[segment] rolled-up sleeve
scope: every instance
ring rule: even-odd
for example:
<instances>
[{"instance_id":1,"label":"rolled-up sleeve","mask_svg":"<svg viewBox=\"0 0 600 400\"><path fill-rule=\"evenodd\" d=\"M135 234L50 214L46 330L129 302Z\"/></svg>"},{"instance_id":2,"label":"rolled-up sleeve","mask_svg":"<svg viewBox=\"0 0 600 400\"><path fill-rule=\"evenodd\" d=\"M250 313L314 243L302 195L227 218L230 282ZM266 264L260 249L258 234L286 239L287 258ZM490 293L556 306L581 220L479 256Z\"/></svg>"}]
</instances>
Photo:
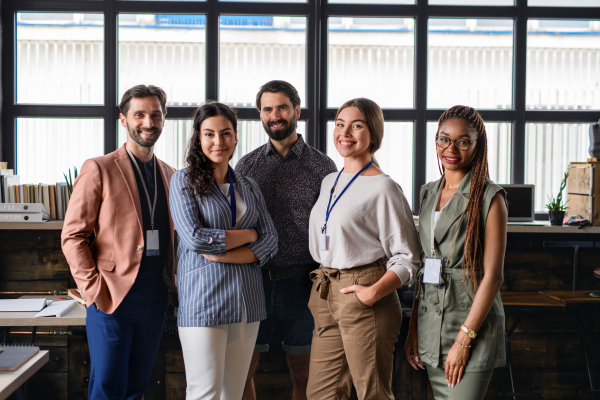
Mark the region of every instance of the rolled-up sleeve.
<instances>
[{"instance_id":1,"label":"rolled-up sleeve","mask_svg":"<svg viewBox=\"0 0 600 400\"><path fill-rule=\"evenodd\" d=\"M385 231L389 235L381 241L386 254L389 258L386 265L387 269L395 272L400 279L403 285L413 284L420 268L420 246L415 225L410 208L401 190L396 190L398 191L389 197L388 201L389 208L393 214L387 223Z\"/></svg>"},{"instance_id":2,"label":"rolled-up sleeve","mask_svg":"<svg viewBox=\"0 0 600 400\"><path fill-rule=\"evenodd\" d=\"M176 229L180 243L192 251L202 254L209 254L213 255L225 253L226 249L225 238L226 234L225 230L219 229L211 229L202 227L199 217L199 207L196 199L191 190L182 190L187 184L187 180L185 176L185 171L179 170L172 176L170 186L170 209L174 225Z\"/></svg>"},{"instance_id":3,"label":"rolled-up sleeve","mask_svg":"<svg viewBox=\"0 0 600 400\"><path fill-rule=\"evenodd\" d=\"M262 266L272 258L278 252L278 238L275 226L267 209L265 201L261 191L256 183L247 177L253 192L257 199L258 217L256 229L259 237L257 241L246 246L255 254L259 261L260 266Z\"/></svg>"}]
</instances>

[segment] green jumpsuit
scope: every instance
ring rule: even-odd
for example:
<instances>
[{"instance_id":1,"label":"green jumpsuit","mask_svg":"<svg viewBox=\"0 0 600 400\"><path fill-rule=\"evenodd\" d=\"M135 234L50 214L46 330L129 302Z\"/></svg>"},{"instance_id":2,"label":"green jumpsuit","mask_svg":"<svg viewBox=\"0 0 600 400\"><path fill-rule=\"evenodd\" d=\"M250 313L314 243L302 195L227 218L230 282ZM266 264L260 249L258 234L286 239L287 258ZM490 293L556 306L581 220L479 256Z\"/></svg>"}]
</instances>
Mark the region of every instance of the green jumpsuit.
<instances>
[{"instance_id":1,"label":"green jumpsuit","mask_svg":"<svg viewBox=\"0 0 600 400\"><path fill-rule=\"evenodd\" d=\"M442 269L440 285L424 283L421 271L420 280L418 320L418 352L421 359L426 365L436 400L447 399L475 400L483 399L494 368L503 366L506 361L504 340L505 318L500 293L497 294L491 309L480 328L476 339L473 340L469 358L463 378L453 389L448 388L444 372L446 358L462 325L466 319L471 307L474 295L468 283L463 283L463 253L466 236L467 214L461 221L461 215L466 208L470 189L471 171L463 179L457 190L440 216L434 230L435 244L435 253L432 258L448 258L450 263ZM431 230L434 204L443 178L435 182L431 182L423 186L420 193L419 235L421 246L421 261L424 265L426 257L431 255ZM482 238L491 201L498 192L506 195L502 188L487 179L483 199L480 230Z\"/></svg>"}]
</instances>

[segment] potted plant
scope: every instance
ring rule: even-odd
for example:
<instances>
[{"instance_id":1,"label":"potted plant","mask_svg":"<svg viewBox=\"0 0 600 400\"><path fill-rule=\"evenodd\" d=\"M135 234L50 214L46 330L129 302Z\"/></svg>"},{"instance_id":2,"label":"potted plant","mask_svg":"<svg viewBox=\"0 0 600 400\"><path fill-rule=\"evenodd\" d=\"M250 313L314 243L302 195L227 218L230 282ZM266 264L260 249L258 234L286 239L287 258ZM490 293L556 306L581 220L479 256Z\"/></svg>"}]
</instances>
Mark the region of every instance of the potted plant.
<instances>
[{"instance_id":1,"label":"potted plant","mask_svg":"<svg viewBox=\"0 0 600 400\"><path fill-rule=\"evenodd\" d=\"M568 173L565 173L560 186L559 192L556 198L548 197L549 201L546 207L548 209L549 213L550 224L556 226L562 226L566 209L567 211L566 202L564 204L562 195L567 183Z\"/></svg>"}]
</instances>

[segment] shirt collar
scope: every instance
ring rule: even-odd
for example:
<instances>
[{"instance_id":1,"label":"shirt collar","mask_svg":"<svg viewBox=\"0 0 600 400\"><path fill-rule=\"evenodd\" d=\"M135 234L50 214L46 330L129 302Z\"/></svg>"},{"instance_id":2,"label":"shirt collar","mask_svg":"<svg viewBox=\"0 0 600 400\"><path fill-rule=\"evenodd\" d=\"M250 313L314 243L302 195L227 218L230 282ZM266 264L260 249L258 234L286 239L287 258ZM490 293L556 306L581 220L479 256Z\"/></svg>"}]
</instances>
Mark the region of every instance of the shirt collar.
<instances>
[{"instance_id":1,"label":"shirt collar","mask_svg":"<svg viewBox=\"0 0 600 400\"><path fill-rule=\"evenodd\" d=\"M306 145L301 134L298 134L298 139L292 146L286 157L291 153L295 154L297 158L301 158L302 153ZM277 155L273 145L270 139L269 139L265 147L264 153L265 157L271 154Z\"/></svg>"}]
</instances>

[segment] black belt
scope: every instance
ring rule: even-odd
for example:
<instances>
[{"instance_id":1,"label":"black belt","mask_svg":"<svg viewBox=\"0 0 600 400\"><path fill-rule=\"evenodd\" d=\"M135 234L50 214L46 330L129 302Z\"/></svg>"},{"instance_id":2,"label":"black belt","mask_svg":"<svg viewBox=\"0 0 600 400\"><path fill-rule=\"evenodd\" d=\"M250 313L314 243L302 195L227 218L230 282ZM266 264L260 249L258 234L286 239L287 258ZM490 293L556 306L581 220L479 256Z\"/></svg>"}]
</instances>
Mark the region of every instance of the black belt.
<instances>
[{"instance_id":1,"label":"black belt","mask_svg":"<svg viewBox=\"0 0 600 400\"><path fill-rule=\"evenodd\" d=\"M276 280L294 278L298 278L308 276L310 272L314 270L319 268L319 264L315 263L309 263L311 264L298 265L287 267L284 269L279 270L275 270L267 269L263 268L263 276L272 280Z\"/></svg>"}]
</instances>

